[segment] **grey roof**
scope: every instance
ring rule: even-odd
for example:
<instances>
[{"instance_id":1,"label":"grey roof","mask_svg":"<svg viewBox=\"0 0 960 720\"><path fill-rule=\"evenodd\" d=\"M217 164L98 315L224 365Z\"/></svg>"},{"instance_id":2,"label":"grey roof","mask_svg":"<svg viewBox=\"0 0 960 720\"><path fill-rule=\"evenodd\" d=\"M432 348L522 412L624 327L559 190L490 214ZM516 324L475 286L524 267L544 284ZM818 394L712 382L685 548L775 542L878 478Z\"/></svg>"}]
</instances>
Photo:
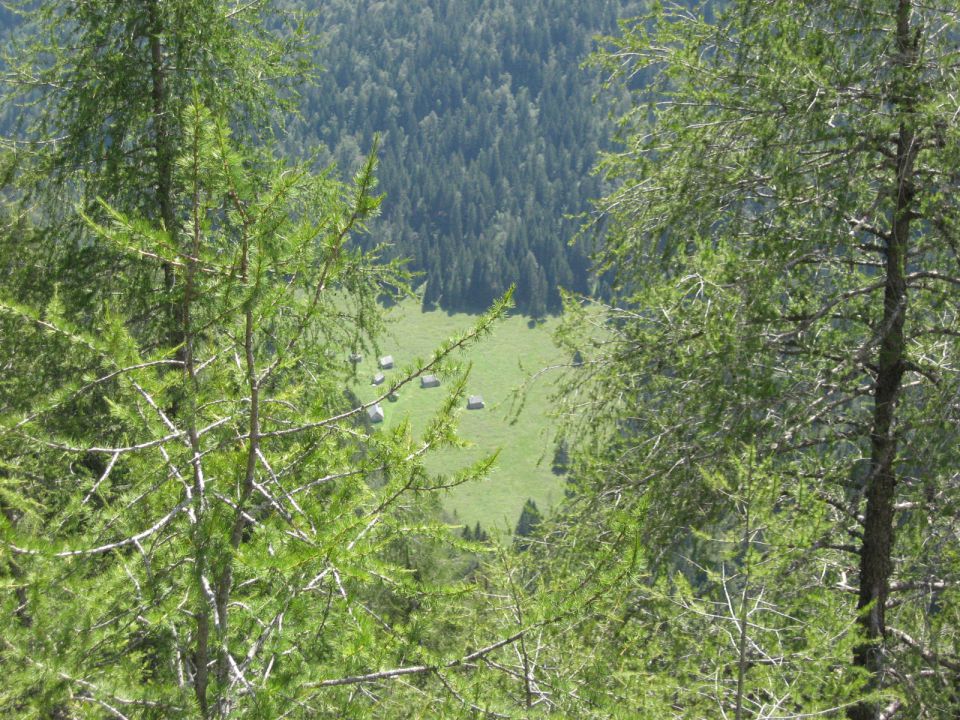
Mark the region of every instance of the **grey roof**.
<instances>
[{"instance_id":1,"label":"grey roof","mask_svg":"<svg viewBox=\"0 0 960 720\"><path fill-rule=\"evenodd\" d=\"M350 362L357 363L361 362L363 358L362 354L354 352L349 357Z\"/></svg>"},{"instance_id":2,"label":"grey roof","mask_svg":"<svg viewBox=\"0 0 960 720\"><path fill-rule=\"evenodd\" d=\"M421 377L421 388L429 388L436 387L440 386L440 380L434 375L425 375Z\"/></svg>"},{"instance_id":3,"label":"grey roof","mask_svg":"<svg viewBox=\"0 0 960 720\"><path fill-rule=\"evenodd\" d=\"M485 407L485 405L482 396L476 395L472 395L468 397L467 409L481 409Z\"/></svg>"},{"instance_id":4,"label":"grey roof","mask_svg":"<svg viewBox=\"0 0 960 720\"><path fill-rule=\"evenodd\" d=\"M378 403L367 408L367 413L369 420L373 423L378 423L384 421L384 411Z\"/></svg>"},{"instance_id":5,"label":"grey roof","mask_svg":"<svg viewBox=\"0 0 960 720\"><path fill-rule=\"evenodd\" d=\"M379 358L379 367L383 369L389 369L393 367L394 363L393 357L391 355L387 355Z\"/></svg>"},{"instance_id":6,"label":"grey roof","mask_svg":"<svg viewBox=\"0 0 960 720\"><path fill-rule=\"evenodd\" d=\"M383 383L385 379L385 373L379 372L374 375L372 382L373 385L379 385Z\"/></svg>"}]
</instances>

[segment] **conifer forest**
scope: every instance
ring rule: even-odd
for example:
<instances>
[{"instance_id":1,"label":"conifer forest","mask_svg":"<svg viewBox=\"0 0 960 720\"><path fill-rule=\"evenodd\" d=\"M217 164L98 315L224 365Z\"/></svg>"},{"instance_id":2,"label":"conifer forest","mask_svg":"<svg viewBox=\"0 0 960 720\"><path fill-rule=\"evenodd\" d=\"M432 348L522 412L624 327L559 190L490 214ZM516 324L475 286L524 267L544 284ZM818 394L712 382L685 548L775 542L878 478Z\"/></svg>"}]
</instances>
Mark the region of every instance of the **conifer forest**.
<instances>
[{"instance_id":1,"label":"conifer forest","mask_svg":"<svg viewBox=\"0 0 960 720\"><path fill-rule=\"evenodd\" d=\"M960 4L955 0L137 0L5 0L0 9L0 718L32 720L410 719L956 720L960 715ZM548 504L501 446L481 446L464 466L446 460L472 442L460 428L499 413L515 438L541 436L551 450L528 459L561 487ZM463 520L445 503L458 488L511 483L519 512L502 522ZM432 317L457 318L457 333L433 333L431 352L408 358L392 332L398 307L429 333ZM519 366L523 380L478 388L471 375L492 362L492 339L506 325L523 330L497 368ZM547 334L560 362L531 368L531 343ZM533 385L551 381L548 409L522 414ZM428 419L406 415L412 397L433 399Z\"/></svg>"}]
</instances>

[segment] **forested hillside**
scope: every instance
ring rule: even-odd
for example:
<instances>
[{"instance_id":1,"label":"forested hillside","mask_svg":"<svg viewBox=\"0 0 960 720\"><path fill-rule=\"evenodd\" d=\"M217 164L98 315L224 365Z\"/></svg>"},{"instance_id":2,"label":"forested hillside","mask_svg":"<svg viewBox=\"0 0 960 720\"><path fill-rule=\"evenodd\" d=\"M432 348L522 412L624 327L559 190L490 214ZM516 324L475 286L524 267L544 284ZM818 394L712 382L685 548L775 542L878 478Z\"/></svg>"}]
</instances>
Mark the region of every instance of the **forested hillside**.
<instances>
[{"instance_id":1,"label":"forested hillside","mask_svg":"<svg viewBox=\"0 0 960 720\"><path fill-rule=\"evenodd\" d=\"M613 27L625 5L481 2L419 5L335 2L302 23L290 0L29 0L4 46L0 109L8 121L0 158L0 717L27 720L433 719L954 720L960 716L960 163L960 9L910 0L654 3ZM450 492L475 487L492 506L497 467L543 446L512 426L498 436L511 450L473 453L465 466L445 461L509 394L507 365L539 364L528 385L552 376L560 437L551 465L563 490L528 495L509 543L490 525L443 516ZM555 306L545 288L566 260L573 288L589 289L588 272L605 278L603 295L564 295L563 317L540 324L509 314L510 292L480 315L421 313L390 335L386 305L416 305L404 251L427 270L427 303L476 308L516 275L524 310L538 316ZM596 190L588 226L596 245L567 250L563 214ZM607 28L579 85L568 68L592 24ZM534 355L530 334L556 326L557 352ZM319 89L306 87L320 34L327 40ZM546 402L517 392L510 421ZM587 100L595 73L607 75L599 106ZM488 335L507 324L519 332L499 347ZM496 355L471 375L471 349ZM383 167L367 152L381 132Z\"/></svg>"},{"instance_id":2,"label":"forested hillside","mask_svg":"<svg viewBox=\"0 0 960 720\"><path fill-rule=\"evenodd\" d=\"M296 12L313 11L306 21L318 68L308 83L297 83L299 117L285 117L282 144L291 156L313 157L323 164L335 162L343 173L352 174L380 134L379 189L387 198L366 245L386 243L388 257L406 258L425 284L424 304L454 311L481 312L511 284L517 284L515 303L521 311L536 317L560 311L560 287L583 293L606 292L589 270L589 242L571 243L591 200L601 196L603 182L591 170L599 149L609 146L611 128L607 109L593 105L601 74L581 68L598 34L615 32L617 18L627 16L643 4L636 0L532 0L528 2L430 0L424 3L333 0L313 5L287 4ZM11 12L0 9L0 25L8 29L19 22ZM7 129L22 119L22 112L2 114Z\"/></svg>"},{"instance_id":3,"label":"forested hillside","mask_svg":"<svg viewBox=\"0 0 960 720\"><path fill-rule=\"evenodd\" d=\"M353 169L377 132L383 135L379 180L386 197L382 217L373 227L372 240L392 243L391 255L411 258L411 268L426 274L425 304L452 310L480 311L514 282L518 308L534 316L560 310L559 286L585 293L591 289L585 244L569 245L581 222L565 217L588 210L588 201L600 195L601 182L589 172L610 131L605 110L592 104L599 73L580 70L596 34L613 32L616 20L638 4L624 0L531 0L527 2L430 0L426 2L336 0L318 5L317 31L323 42L316 59L323 68L316 87L305 90L302 122L294 124L290 148L307 153L322 143L345 172Z\"/></svg>"}]
</instances>

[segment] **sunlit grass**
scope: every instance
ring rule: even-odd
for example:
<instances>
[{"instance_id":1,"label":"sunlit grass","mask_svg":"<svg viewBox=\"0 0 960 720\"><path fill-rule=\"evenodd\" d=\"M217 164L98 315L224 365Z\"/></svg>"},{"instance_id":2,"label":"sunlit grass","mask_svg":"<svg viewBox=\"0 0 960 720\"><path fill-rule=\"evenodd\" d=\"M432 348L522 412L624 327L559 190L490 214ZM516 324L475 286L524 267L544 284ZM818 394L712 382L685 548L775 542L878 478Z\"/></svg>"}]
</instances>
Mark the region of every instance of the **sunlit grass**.
<instances>
[{"instance_id":1,"label":"sunlit grass","mask_svg":"<svg viewBox=\"0 0 960 720\"><path fill-rule=\"evenodd\" d=\"M497 464L486 480L464 484L447 491L442 503L454 522L472 525L479 521L485 528L512 532L526 498L531 498L545 512L563 497L563 479L552 472L555 421L553 417L551 395L558 372L544 369L569 361L550 339L558 320L554 319L532 326L526 317L512 316L497 324L492 334L461 355L463 362L473 364L466 388L467 395L482 395L486 408L467 411L464 397L459 422L459 434L471 447L446 449L430 454L426 465L431 472L451 473L499 449ZM417 358L426 359L441 341L472 326L475 318L464 314L448 314L441 311L421 312L417 302L409 301L390 309L391 327L381 347L381 355L393 355L395 370L377 370L377 357L367 356L357 365L358 381L355 391L362 400L369 401L384 390L369 383L377 372L384 372L387 384ZM418 381L403 387L396 402L382 402L386 428L394 427L408 416L415 431L422 429L450 388L449 381L439 388L421 389Z\"/></svg>"}]
</instances>

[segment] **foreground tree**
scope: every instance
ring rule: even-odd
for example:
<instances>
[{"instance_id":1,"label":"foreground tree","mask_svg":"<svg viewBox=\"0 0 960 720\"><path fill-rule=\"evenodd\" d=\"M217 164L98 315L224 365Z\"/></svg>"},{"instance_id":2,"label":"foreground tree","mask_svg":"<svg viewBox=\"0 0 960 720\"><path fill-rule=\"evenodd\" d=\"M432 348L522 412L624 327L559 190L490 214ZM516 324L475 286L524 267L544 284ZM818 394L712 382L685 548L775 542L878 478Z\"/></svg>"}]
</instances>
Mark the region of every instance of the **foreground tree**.
<instances>
[{"instance_id":1,"label":"foreground tree","mask_svg":"<svg viewBox=\"0 0 960 720\"><path fill-rule=\"evenodd\" d=\"M369 162L352 187L296 167L251 168L233 147L227 127L199 106L192 106L187 147L177 163L190 211L177 236L182 244L171 252L165 231L108 207L109 225L90 220L92 230L121 253L157 255L170 264L184 290L179 310L184 348L177 356L153 350L125 329L122 302L109 308L96 334L75 327L54 302L41 311L5 298L0 308L43 357L52 352L67 354L77 374L61 374L29 411L6 414L0 436L3 461L3 539L15 592L3 594L4 616L15 619L0 655L7 679L0 706L19 717L111 714L117 717L323 716L359 704L350 687L392 677L363 672L450 649L444 640L413 620L434 611L437 600L426 584L385 551L392 544L418 538L426 546L443 542L447 535L412 498L434 484L419 464L425 451L451 440L450 416L462 393L453 395L423 438L414 441L405 427L394 434L370 433L361 423L366 406L349 404L347 348L358 329L341 323L344 307L373 302L384 286L403 284L394 266L379 266L347 245L348 237L377 206L370 194L373 164ZM473 330L445 344L419 371L426 371L482 333L503 309L501 304ZM87 406L95 407L94 425L82 417Z\"/></svg>"},{"instance_id":2,"label":"foreground tree","mask_svg":"<svg viewBox=\"0 0 960 720\"><path fill-rule=\"evenodd\" d=\"M851 718L948 717L958 708L957 548L957 408L957 319L958 136L955 52L958 12L950 8L893 0L858 3L706 3L700 12L677 5L658 6L650 16L631 21L598 57L614 82L644 82L633 111L622 119L623 151L606 157L602 169L621 186L597 206L608 231L597 269L616 271L619 303L606 309L602 328L571 342L594 347L571 386L575 405L586 421L573 473L577 481L570 535L589 525L600 549L606 537L630 538L634 522L653 583L660 567L681 568L698 590L711 559L690 535L694 527L711 535L738 513L728 488L709 479L749 451L777 480L763 510L794 529L764 556L780 564L782 577L817 579L800 585L811 602L830 592L833 615L812 620L846 638L859 625L855 652L820 645L824 667L851 667L865 678L864 694L837 696L829 684L797 684L788 702L792 712L847 713ZM765 599L782 612L797 605L783 592L794 583L769 585ZM590 315L574 309L570 338L589 325ZM720 703L721 711L742 716L746 706ZM780 667L786 677L799 667L784 660ZM761 693L753 696L758 717L764 713ZM801 641L806 621L789 629ZM611 569L621 561L607 549Z\"/></svg>"},{"instance_id":3,"label":"foreground tree","mask_svg":"<svg viewBox=\"0 0 960 720\"><path fill-rule=\"evenodd\" d=\"M432 490L452 483L427 477L420 462L427 451L456 440L451 420L464 388L451 368L451 396L419 439L405 425L390 433L372 432L362 420L367 407L351 400L349 350L375 344L383 319L377 299L387 288L405 288L407 273L353 248L350 240L377 210L371 157L351 184L273 158L269 144L255 144L272 94L264 84L291 69L275 62L286 48L260 34L259 3L48 3L39 10L39 28L52 34L52 53L26 51L12 73L43 106L27 141L14 144L21 163L3 163L5 180L21 170L0 240L0 321L5 342L0 350L0 535L5 627L0 662L5 675L0 711L18 717L409 716L405 694L423 692L394 680L419 675L457 712L470 703L436 678L516 643L517 631L464 647L443 622L459 617L453 602L470 588L443 585L444 573L428 567L429 557L447 551L451 533L437 522ZM384 397L424 371L442 371L455 351L474 341L506 308L505 298L472 329L449 341L384 392ZM464 482L489 466L485 460L457 478Z\"/></svg>"},{"instance_id":4,"label":"foreground tree","mask_svg":"<svg viewBox=\"0 0 960 720\"><path fill-rule=\"evenodd\" d=\"M104 217L98 198L106 199L114 208L143 218L174 235L186 213L185 193L174 165L184 146L187 128L182 109L196 99L229 123L249 153L269 137L271 126L281 116L272 110L293 111L293 86L308 73L295 18L280 12L274 4L241 5L191 0L77 3L49 0L19 5L17 25L5 42L3 92L6 115L15 117L5 140L19 158L20 186L35 207L37 250L49 278L55 278L69 313L78 321L96 314L104 297L133 285L131 320L158 343L178 344L181 339L171 334L178 321L174 267L156 258L124 256L93 237L74 211L77 202L90 217ZM283 34L268 31L267 25L285 30Z\"/></svg>"}]
</instances>

